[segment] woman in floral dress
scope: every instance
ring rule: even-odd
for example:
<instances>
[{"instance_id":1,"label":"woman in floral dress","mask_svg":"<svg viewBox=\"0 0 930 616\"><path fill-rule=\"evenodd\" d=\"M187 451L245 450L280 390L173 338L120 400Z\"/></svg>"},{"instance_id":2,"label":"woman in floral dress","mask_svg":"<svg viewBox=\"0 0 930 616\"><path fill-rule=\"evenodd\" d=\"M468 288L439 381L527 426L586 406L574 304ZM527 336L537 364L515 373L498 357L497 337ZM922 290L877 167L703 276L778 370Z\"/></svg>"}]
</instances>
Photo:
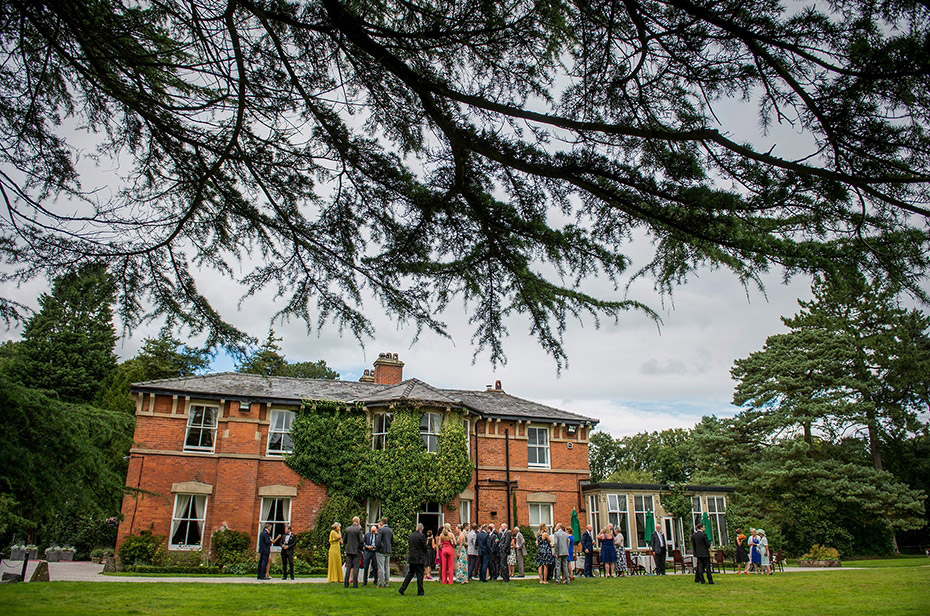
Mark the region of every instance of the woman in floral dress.
<instances>
[{"instance_id":1,"label":"woman in floral dress","mask_svg":"<svg viewBox=\"0 0 930 616\"><path fill-rule=\"evenodd\" d=\"M555 562L555 558L553 554L546 524L542 523L539 527L539 533L537 539L537 554L536 558L538 567L539 581L540 584L548 584L547 580L549 568L553 566Z\"/></svg>"},{"instance_id":2,"label":"woman in floral dress","mask_svg":"<svg viewBox=\"0 0 930 616\"><path fill-rule=\"evenodd\" d=\"M467 534L460 524L457 528L458 534L456 544L455 575L455 583L468 584L468 570L467 547Z\"/></svg>"},{"instance_id":3,"label":"woman in floral dress","mask_svg":"<svg viewBox=\"0 0 930 616\"><path fill-rule=\"evenodd\" d=\"M614 546L617 560L615 569L619 577L624 577L627 571L624 536L617 527L614 530Z\"/></svg>"}]
</instances>

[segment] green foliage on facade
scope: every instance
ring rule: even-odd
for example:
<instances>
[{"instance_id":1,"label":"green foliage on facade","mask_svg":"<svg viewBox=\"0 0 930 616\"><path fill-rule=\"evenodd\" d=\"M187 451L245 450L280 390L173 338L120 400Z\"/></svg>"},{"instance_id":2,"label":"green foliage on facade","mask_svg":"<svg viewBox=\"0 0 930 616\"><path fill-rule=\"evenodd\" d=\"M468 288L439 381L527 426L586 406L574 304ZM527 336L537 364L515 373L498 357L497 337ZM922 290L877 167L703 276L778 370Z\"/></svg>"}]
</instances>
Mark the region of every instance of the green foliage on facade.
<instances>
[{"instance_id":1,"label":"green foliage on facade","mask_svg":"<svg viewBox=\"0 0 930 616\"><path fill-rule=\"evenodd\" d=\"M472 476L473 466L468 456L463 425L458 414L454 413L446 417L441 426L437 453L426 453L420 433L421 409L408 407L390 408L393 415L385 450L373 450L370 426L362 409L348 407L343 403L324 401L307 402L295 419L291 432L295 451L285 459L287 464L306 478L327 487L332 503L321 511L313 538L314 545L322 541L333 521L340 521L345 528L354 514L364 518L363 503L367 500L380 500L383 516L387 517L396 537L395 557L405 557L406 540L416 521L416 514L426 502L448 503L466 488Z\"/></svg>"}]
</instances>

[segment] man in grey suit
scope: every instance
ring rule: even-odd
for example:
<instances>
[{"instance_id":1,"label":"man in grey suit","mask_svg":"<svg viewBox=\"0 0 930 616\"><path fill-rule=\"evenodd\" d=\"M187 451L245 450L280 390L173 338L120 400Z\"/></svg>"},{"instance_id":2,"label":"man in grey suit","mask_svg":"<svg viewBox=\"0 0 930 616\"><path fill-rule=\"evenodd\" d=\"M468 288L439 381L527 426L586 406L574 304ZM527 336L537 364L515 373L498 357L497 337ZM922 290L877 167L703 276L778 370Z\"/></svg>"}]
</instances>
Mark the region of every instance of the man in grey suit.
<instances>
[{"instance_id":1,"label":"man in grey suit","mask_svg":"<svg viewBox=\"0 0 930 616\"><path fill-rule=\"evenodd\" d=\"M512 535L506 523L501 525L500 531L499 552L500 569L502 581L509 582L510 577L509 572L508 558L511 550Z\"/></svg>"},{"instance_id":2,"label":"man in grey suit","mask_svg":"<svg viewBox=\"0 0 930 616\"><path fill-rule=\"evenodd\" d=\"M360 521L359 517L354 517L352 521L352 525L347 528L343 535L346 559L344 577L344 584L345 588L349 588L349 583L350 571L352 575L353 588L358 588L358 576L363 550L363 533L360 525Z\"/></svg>"},{"instance_id":3,"label":"man in grey suit","mask_svg":"<svg viewBox=\"0 0 930 616\"><path fill-rule=\"evenodd\" d=\"M378 587L389 587L390 562L393 538L393 532L387 523L387 517L380 520L376 543L377 564L378 574Z\"/></svg>"},{"instance_id":4,"label":"man in grey suit","mask_svg":"<svg viewBox=\"0 0 930 616\"><path fill-rule=\"evenodd\" d=\"M555 579L557 583L561 583L568 584L570 580L569 573L568 559L569 551L569 536L563 528L560 522L556 527L556 531L554 534L556 562Z\"/></svg>"},{"instance_id":5,"label":"man in grey suit","mask_svg":"<svg viewBox=\"0 0 930 616\"><path fill-rule=\"evenodd\" d=\"M522 534L519 527L515 526L513 530L515 541L514 545L516 565L515 568L515 577L525 578L524 567L524 558L527 554L525 543L525 539Z\"/></svg>"}]
</instances>

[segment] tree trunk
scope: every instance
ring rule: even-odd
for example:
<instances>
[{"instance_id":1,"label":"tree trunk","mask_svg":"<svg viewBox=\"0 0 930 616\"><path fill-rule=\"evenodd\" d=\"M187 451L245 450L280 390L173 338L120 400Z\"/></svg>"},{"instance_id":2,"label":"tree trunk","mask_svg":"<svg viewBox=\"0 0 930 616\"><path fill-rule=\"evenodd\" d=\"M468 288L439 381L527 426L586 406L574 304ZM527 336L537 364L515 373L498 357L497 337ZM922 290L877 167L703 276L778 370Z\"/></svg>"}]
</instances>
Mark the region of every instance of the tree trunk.
<instances>
[{"instance_id":1,"label":"tree trunk","mask_svg":"<svg viewBox=\"0 0 930 616\"><path fill-rule=\"evenodd\" d=\"M808 444L812 444L812 430L810 421L803 422L804 437L804 441Z\"/></svg>"}]
</instances>

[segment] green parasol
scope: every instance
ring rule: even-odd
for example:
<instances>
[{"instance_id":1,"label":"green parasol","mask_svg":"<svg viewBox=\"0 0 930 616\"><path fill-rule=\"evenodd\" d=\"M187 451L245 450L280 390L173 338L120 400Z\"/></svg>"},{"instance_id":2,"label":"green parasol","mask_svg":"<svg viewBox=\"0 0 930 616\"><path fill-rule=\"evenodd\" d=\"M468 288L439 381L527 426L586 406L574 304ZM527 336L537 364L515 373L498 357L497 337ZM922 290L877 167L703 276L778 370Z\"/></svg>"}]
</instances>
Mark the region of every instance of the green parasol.
<instances>
[{"instance_id":1,"label":"green parasol","mask_svg":"<svg viewBox=\"0 0 930 616\"><path fill-rule=\"evenodd\" d=\"M702 523L705 528L705 535L707 536L709 544L713 545L713 533L709 516L707 512L704 512L702 516Z\"/></svg>"},{"instance_id":2,"label":"green parasol","mask_svg":"<svg viewBox=\"0 0 930 616\"><path fill-rule=\"evenodd\" d=\"M645 515L644 541L648 546L652 535L655 530L655 520L653 512L647 511Z\"/></svg>"},{"instance_id":3,"label":"green parasol","mask_svg":"<svg viewBox=\"0 0 930 616\"><path fill-rule=\"evenodd\" d=\"M574 508L571 517L571 525L573 533L573 537L576 544L580 542L581 538L581 532L580 523L577 512Z\"/></svg>"}]
</instances>

